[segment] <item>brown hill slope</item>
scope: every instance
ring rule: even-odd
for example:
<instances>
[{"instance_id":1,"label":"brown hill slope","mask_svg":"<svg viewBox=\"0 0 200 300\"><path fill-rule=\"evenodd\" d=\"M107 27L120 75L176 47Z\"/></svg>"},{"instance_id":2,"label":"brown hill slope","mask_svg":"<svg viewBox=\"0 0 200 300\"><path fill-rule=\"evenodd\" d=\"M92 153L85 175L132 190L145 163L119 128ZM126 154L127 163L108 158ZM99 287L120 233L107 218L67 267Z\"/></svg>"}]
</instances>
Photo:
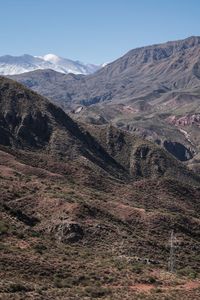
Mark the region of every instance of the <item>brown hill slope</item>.
<instances>
[{"instance_id":1,"label":"brown hill slope","mask_svg":"<svg viewBox=\"0 0 200 300\"><path fill-rule=\"evenodd\" d=\"M59 108L50 103L49 101L35 93L27 89L23 86L13 81L0 77L0 100L1 104L0 111L0 115L1 145L10 146L27 150L42 150L53 155L58 155L62 156L66 159L79 159L83 156L92 162L94 162L108 170L116 167L119 171L123 172L123 167L120 167L106 152L90 134L82 129L69 117Z\"/></svg>"},{"instance_id":2,"label":"brown hill slope","mask_svg":"<svg viewBox=\"0 0 200 300\"><path fill-rule=\"evenodd\" d=\"M10 80L0 78L0 127L5 136L0 141L0 239L1 245L0 268L0 297L4 299L76 299L89 298L140 299L144 290L152 292L146 295L147 299L158 299L167 295L173 299L194 299L199 296L199 274L200 226L199 216L200 210L200 197L199 178L189 171L160 147L111 126L107 127L80 126L70 118L61 110L37 94ZM180 245L176 252L176 265L177 275L170 275L166 270L169 257L169 237L173 229ZM174 291L174 281L181 290ZM186 282L190 283L188 292ZM21 126L25 134L21 135ZM46 128L40 131L37 127Z\"/></svg>"},{"instance_id":3,"label":"brown hill slope","mask_svg":"<svg viewBox=\"0 0 200 300\"><path fill-rule=\"evenodd\" d=\"M134 183L124 183L97 173L93 173L83 166L54 160L48 156L18 151L12 151L1 147L0 156L0 172L1 203L0 210L1 254L0 258L1 264L0 296L4 299L34 299L39 297L49 299L74 299L74 294L78 300L84 297L95 298L99 295L107 300L111 295L116 299L121 299L123 290L124 299L138 298L143 291L142 287L152 290L151 298L147 292L147 299L158 299L167 295L176 299L198 299L199 292L195 288L200 286L198 279L191 282L191 278L198 277L199 264L198 255L200 249L199 218L199 204L200 190L174 180L158 179L139 180ZM169 238L172 228L179 243L176 249L176 275L170 275L167 271L167 265L169 257ZM185 282L190 282L195 287L188 291L184 286ZM174 282L180 287L180 291L175 291ZM160 288L158 296L156 288Z\"/></svg>"},{"instance_id":4,"label":"brown hill slope","mask_svg":"<svg viewBox=\"0 0 200 300\"><path fill-rule=\"evenodd\" d=\"M99 129L99 134L94 137L98 129L88 131L76 123L59 108L49 102L44 98L13 81L4 78L0 78L0 99L1 103L0 112L1 145L10 146L27 150L38 150L62 157L64 160L81 161L94 167L98 166L116 176L131 176L134 178L141 177L160 176L166 174L166 176L174 176L175 172L180 177L187 175L188 171L180 164L159 147L117 129L111 127L107 127L103 130ZM195 175L189 174L188 179L195 179Z\"/></svg>"}]
</instances>

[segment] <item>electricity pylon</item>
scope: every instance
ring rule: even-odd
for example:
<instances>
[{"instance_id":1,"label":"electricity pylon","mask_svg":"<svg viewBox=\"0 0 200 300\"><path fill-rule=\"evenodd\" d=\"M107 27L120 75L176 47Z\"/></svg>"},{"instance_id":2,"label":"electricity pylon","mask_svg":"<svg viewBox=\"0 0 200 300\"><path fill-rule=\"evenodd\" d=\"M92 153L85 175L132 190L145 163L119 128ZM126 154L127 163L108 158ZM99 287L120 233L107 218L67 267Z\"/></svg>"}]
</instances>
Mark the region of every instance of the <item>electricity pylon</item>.
<instances>
[{"instance_id":1,"label":"electricity pylon","mask_svg":"<svg viewBox=\"0 0 200 300\"><path fill-rule=\"evenodd\" d=\"M171 231L170 240L170 256L169 260L168 265L169 272L174 273L175 271L175 251L177 240L174 235L174 230Z\"/></svg>"}]
</instances>

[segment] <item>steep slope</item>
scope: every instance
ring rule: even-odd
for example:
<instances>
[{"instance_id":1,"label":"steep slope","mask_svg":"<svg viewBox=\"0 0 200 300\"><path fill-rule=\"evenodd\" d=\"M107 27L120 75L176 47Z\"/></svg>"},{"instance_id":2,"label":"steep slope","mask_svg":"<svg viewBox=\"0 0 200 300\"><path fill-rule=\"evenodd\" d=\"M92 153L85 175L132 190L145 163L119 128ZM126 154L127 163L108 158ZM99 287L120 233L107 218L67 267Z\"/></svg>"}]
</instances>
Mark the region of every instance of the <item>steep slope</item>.
<instances>
[{"instance_id":1,"label":"steep slope","mask_svg":"<svg viewBox=\"0 0 200 300\"><path fill-rule=\"evenodd\" d=\"M200 60L200 37L191 37L184 40L176 41L158 45L149 46L132 50L117 60L109 64L94 74L89 76L81 76L63 75L48 71L44 72L35 72L15 77L15 79L20 81L31 88L44 95L66 110L79 111L74 115L77 119L86 122L97 124L105 124L110 122L126 130L133 131L140 136L158 143L161 145L177 158L183 161L190 160L199 153L199 122L200 100L199 80Z\"/></svg>"},{"instance_id":2,"label":"steep slope","mask_svg":"<svg viewBox=\"0 0 200 300\"><path fill-rule=\"evenodd\" d=\"M114 161L90 134L82 129L69 117L59 108L49 102L49 101L35 93L27 89L23 86L15 82L2 77L0 80L0 101L1 105L0 110L0 118L1 144L7 146L11 146L15 148L36 150L39 149L52 154L62 156L67 159L74 157L74 159L79 159L83 156L90 161L100 165L107 170L123 171L123 167L121 167Z\"/></svg>"},{"instance_id":3,"label":"steep slope","mask_svg":"<svg viewBox=\"0 0 200 300\"><path fill-rule=\"evenodd\" d=\"M57 56L53 54L48 54L44 56L34 56L26 54L21 56L16 56L6 55L0 57L0 75L12 75L24 73L40 69L51 69L65 74L69 73L80 74L85 74L85 75L93 73L98 70L101 66L90 64L85 64L79 61L75 61Z\"/></svg>"},{"instance_id":4,"label":"steep slope","mask_svg":"<svg viewBox=\"0 0 200 300\"><path fill-rule=\"evenodd\" d=\"M77 165L56 160L49 156L10 150L1 146L0 155L0 187L1 191L0 206L1 267L0 274L0 296L4 299L52 299L70 299L87 297L91 299L99 297L107 300L111 296L117 299L135 299L144 293L143 288L151 291L151 298L146 294L147 299L159 299L166 296L176 299L199 299L199 262L200 238L199 215L200 209L199 202L200 190L174 180L158 179L143 180L127 184L101 176L99 172L93 173L82 165L77 169ZM167 270L167 265L169 257L169 236L173 228L180 247L176 248L176 266L177 274L170 275ZM174 280L180 289L175 291ZM189 292L186 283L190 283L191 287ZM88 178L89 174L93 176Z\"/></svg>"},{"instance_id":5,"label":"steep slope","mask_svg":"<svg viewBox=\"0 0 200 300\"><path fill-rule=\"evenodd\" d=\"M169 42L165 44L155 45L132 50L122 57L106 66L93 75L85 77L74 77L70 80L65 79L66 83L65 88L75 103L78 102L86 105L90 105L99 102L115 100L115 102L120 101L132 101L136 97L144 96L153 93L158 96L169 91L194 87L199 85L199 72L200 37L192 37L187 39L179 41ZM39 83L39 79L33 83L32 88L36 88L41 93L45 94L45 86L43 90ZM28 73L14 78L26 84L26 81L30 80ZM66 98L62 98L59 94L59 90L55 89L55 93L52 98L60 97L63 102L67 102L70 97ZM37 71L35 76L37 80ZM33 76L32 72L29 76Z\"/></svg>"},{"instance_id":6,"label":"steep slope","mask_svg":"<svg viewBox=\"0 0 200 300\"><path fill-rule=\"evenodd\" d=\"M90 133L75 122L59 108L49 102L44 98L35 93L30 91L19 84L4 78L0 78L0 102L1 100L0 115L1 145L10 146L21 149L40 149L55 155L59 155L66 159L79 160L85 158L91 162L118 176L125 174L134 178L141 177L161 176L165 174L173 177L175 173L181 176L187 175L187 170L183 171L182 165L180 164L159 147L114 128L108 127L103 131L99 129L102 134L98 135L98 139L93 137L96 131ZM189 179L196 178L192 174L188 174Z\"/></svg>"},{"instance_id":7,"label":"steep slope","mask_svg":"<svg viewBox=\"0 0 200 300\"><path fill-rule=\"evenodd\" d=\"M69 109L72 104L71 101L72 100L71 96L68 92L68 90L66 87L66 81L73 82L76 78L78 79L82 78L82 75L78 75L70 74L66 75L52 70L36 70L38 71L31 72L24 74L13 76L11 78L20 82L29 88L33 90L34 90L40 94L45 96L52 100L52 102L58 105L62 108L65 109L67 105L68 104L64 102L71 102L68 106ZM63 101L64 98L66 101ZM41 91L43 90L44 92Z\"/></svg>"},{"instance_id":8,"label":"steep slope","mask_svg":"<svg viewBox=\"0 0 200 300\"><path fill-rule=\"evenodd\" d=\"M111 126L102 127L87 125L79 125L57 107L44 98L11 80L0 78L0 236L0 265L0 298L5 299L85 299L139 299L143 297L155 300L167 296L173 299L198 299L200 283L199 278L200 224L200 179L189 171L179 162L158 146ZM170 275L166 269L170 253L168 241L172 229L181 246L176 249L176 266L177 274ZM174 291L174 281L181 289ZM144 297L144 289L152 292Z\"/></svg>"}]
</instances>

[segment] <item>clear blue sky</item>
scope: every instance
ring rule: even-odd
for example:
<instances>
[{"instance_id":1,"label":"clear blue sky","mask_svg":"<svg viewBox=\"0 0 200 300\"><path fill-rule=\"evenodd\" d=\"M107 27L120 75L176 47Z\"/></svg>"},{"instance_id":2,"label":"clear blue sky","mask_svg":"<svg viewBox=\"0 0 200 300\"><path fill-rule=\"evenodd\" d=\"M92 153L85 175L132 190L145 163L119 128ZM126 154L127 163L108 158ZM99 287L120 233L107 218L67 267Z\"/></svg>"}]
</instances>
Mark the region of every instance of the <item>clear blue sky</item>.
<instances>
[{"instance_id":1,"label":"clear blue sky","mask_svg":"<svg viewBox=\"0 0 200 300\"><path fill-rule=\"evenodd\" d=\"M86 62L97 63L109 62L117 58L133 48L140 46L184 38L193 35L200 35L200 0L0 0L0 55L8 54L15 55L20 55L26 53L34 55L43 55L49 53L53 53L67 58L76 59Z\"/></svg>"}]
</instances>

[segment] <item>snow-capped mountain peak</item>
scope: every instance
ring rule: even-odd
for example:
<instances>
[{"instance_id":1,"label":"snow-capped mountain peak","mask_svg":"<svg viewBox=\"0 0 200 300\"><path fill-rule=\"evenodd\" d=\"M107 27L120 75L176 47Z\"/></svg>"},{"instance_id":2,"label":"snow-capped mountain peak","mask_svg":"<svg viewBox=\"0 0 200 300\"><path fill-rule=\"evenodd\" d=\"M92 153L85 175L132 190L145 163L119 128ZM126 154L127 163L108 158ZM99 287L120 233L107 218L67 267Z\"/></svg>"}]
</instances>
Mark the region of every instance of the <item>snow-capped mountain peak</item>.
<instances>
[{"instance_id":1,"label":"snow-capped mountain peak","mask_svg":"<svg viewBox=\"0 0 200 300\"><path fill-rule=\"evenodd\" d=\"M79 61L75 61L65 58L60 57L54 54L47 54L43 56L34 56L27 54L20 56L16 56L6 55L0 57L0 75L12 75L19 74L32 71L39 69L50 69L54 70L58 72L65 73L83 74L85 75L93 73L102 67L101 66L90 64L85 64Z\"/></svg>"},{"instance_id":2,"label":"snow-capped mountain peak","mask_svg":"<svg viewBox=\"0 0 200 300\"><path fill-rule=\"evenodd\" d=\"M61 59L62 61L62 58L54 54L47 54L42 57L40 58L42 58L46 61L48 61L55 64L59 62Z\"/></svg>"}]
</instances>

